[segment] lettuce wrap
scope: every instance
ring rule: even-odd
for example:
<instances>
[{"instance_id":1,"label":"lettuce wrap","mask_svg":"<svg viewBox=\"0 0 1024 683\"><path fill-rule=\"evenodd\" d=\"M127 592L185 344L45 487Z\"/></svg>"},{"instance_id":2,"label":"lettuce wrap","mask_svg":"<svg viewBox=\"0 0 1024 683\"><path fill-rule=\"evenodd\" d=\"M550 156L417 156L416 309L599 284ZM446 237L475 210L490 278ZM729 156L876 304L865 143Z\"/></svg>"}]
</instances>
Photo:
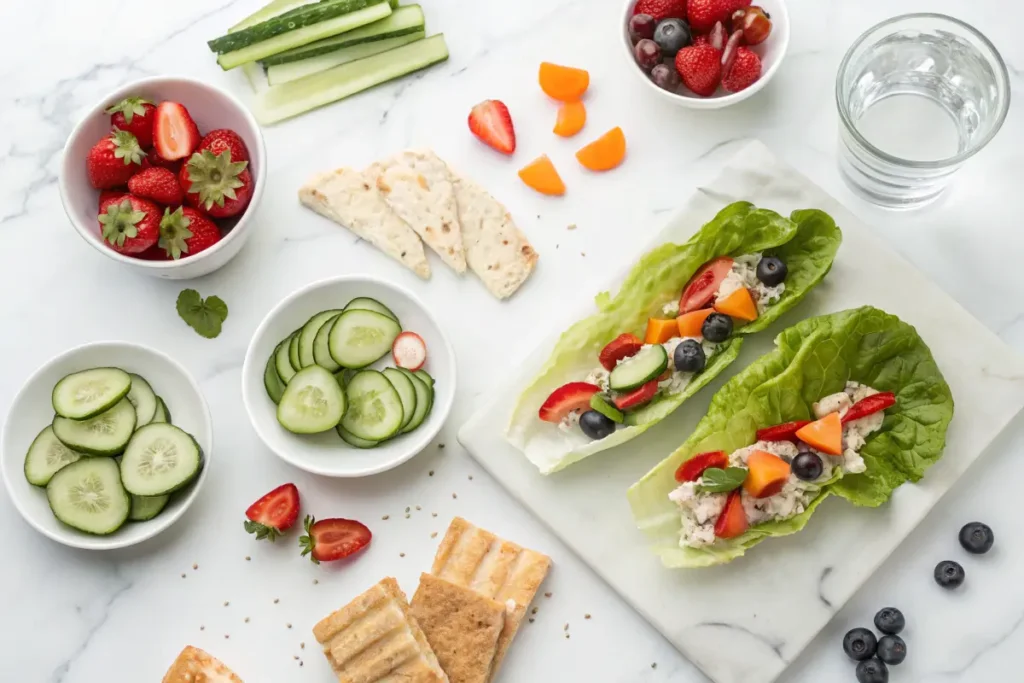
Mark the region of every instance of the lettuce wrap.
<instances>
[{"instance_id":1,"label":"lettuce wrap","mask_svg":"<svg viewBox=\"0 0 1024 683\"><path fill-rule=\"evenodd\" d=\"M804 528L815 508L832 493L860 506L878 506L887 501L896 488L907 481L916 482L942 454L947 428L953 414L953 397L926 344L913 327L894 316L869 306L805 320L779 334L775 341L777 348L734 376L713 398L707 413L684 444L627 491L637 526L655 540L654 551L667 567L703 567L729 562L765 538L791 534ZM673 476L679 465L698 453L723 449L728 453L756 442L755 430L791 421L813 419L812 404L822 397L841 390L849 379L896 395L896 405L886 410L881 430L870 435L860 453L868 467L862 474L840 474L824 484L804 512L790 519L754 525L738 537L701 548L680 547L681 516L667 495L679 485Z\"/></svg>"},{"instance_id":2,"label":"lettuce wrap","mask_svg":"<svg viewBox=\"0 0 1024 683\"><path fill-rule=\"evenodd\" d=\"M817 210L798 210L788 219L770 210L757 208L748 202L736 202L724 208L684 244L663 244L646 253L628 274L615 297L604 291L596 297L597 312L571 326L559 339L540 372L520 396L505 434L508 441L525 453L544 475L555 472L588 456L633 439L663 419L725 369L737 357L742 341L740 336L762 330L795 305L828 273L841 242L841 232L829 215ZM661 317L664 305L677 301L685 285L704 264L720 256L739 256L758 252L775 255L786 261L788 272L784 294L753 322L737 327L733 337L721 344L704 369L679 393L658 395L651 403L626 415L626 426L595 442L580 434L568 433L538 418L538 410L551 392L569 381L582 380L595 366L601 348L616 336L630 331L641 336L649 317Z\"/></svg>"}]
</instances>

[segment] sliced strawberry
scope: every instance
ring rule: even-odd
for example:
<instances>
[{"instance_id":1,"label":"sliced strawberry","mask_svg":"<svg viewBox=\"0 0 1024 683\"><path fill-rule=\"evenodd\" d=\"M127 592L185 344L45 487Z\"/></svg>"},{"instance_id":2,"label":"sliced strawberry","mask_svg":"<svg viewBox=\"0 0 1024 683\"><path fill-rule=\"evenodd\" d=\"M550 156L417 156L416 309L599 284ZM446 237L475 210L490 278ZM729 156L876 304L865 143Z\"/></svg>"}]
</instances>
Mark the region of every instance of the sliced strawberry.
<instances>
[{"instance_id":1,"label":"sliced strawberry","mask_svg":"<svg viewBox=\"0 0 1024 683\"><path fill-rule=\"evenodd\" d=\"M728 465L728 455L723 451L714 451L712 452L700 453L693 456L680 465L675 474L676 481L681 482L697 481L700 478L704 471L710 468L714 468L725 469Z\"/></svg>"},{"instance_id":2,"label":"sliced strawberry","mask_svg":"<svg viewBox=\"0 0 1024 683\"><path fill-rule=\"evenodd\" d=\"M679 304L680 314L691 312L705 307L714 297L722 282L730 272L734 262L730 257L724 256L715 259L704 265L691 279L682 292Z\"/></svg>"},{"instance_id":3,"label":"sliced strawberry","mask_svg":"<svg viewBox=\"0 0 1024 683\"><path fill-rule=\"evenodd\" d=\"M427 356L427 350L424 340L416 333L405 331L398 335L393 343L392 350L393 359L397 367L413 371L421 369L425 363Z\"/></svg>"},{"instance_id":4,"label":"sliced strawberry","mask_svg":"<svg viewBox=\"0 0 1024 683\"><path fill-rule=\"evenodd\" d=\"M297 519L300 505L300 499L297 487L292 482L278 487L266 494L248 508L245 513L247 520L243 525L247 533L254 534L257 540L267 539L272 542L276 540L278 535L293 526Z\"/></svg>"},{"instance_id":5,"label":"sliced strawberry","mask_svg":"<svg viewBox=\"0 0 1024 683\"><path fill-rule=\"evenodd\" d=\"M758 441L796 441L796 432L811 422L809 421L793 421L757 430L756 437Z\"/></svg>"},{"instance_id":6,"label":"sliced strawberry","mask_svg":"<svg viewBox=\"0 0 1024 683\"><path fill-rule=\"evenodd\" d=\"M334 561L347 557L365 548L371 541L372 535L369 529L358 521L338 518L316 521L312 516L307 516L304 521L305 535L299 538L302 556L310 555L311 561L315 563Z\"/></svg>"},{"instance_id":7,"label":"sliced strawberry","mask_svg":"<svg viewBox=\"0 0 1024 683\"><path fill-rule=\"evenodd\" d=\"M600 388L596 385L584 382L571 382L558 388L548 397L539 410L539 419L554 423L560 423L572 410L584 410L589 407L591 397L595 394L600 392Z\"/></svg>"},{"instance_id":8,"label":"sliced strawberry","mask_svg":"<svg viewBox=\"0 0 1024 683\"><path fill-rule=\"evenodd\" d=\"M469 128L473 134L490 147L504 154L511 155L516 149L516 139L513 123L507 106L499 100L486 100L473 107L468 119Z\"/></svg>"},{"instance_id":9,"label":"sliced strawberry","mask_svg":"<svg viewBox=\"0 0 1024 683\"><path fill-rule=\"evenodd\" d=\"M185 107L177 102L166 101L159 104L156 110L153 133L155 149L160 157L166 161L172 161L182 159L192 154L198 146L201 140L197 126Z\"/></svg>"},{"instance_id":10,"label":"sliced strawberry","mask_svg":"<svg viewBox=\"0 0 1024 683\"><path fill-rule=\"evenodd\" d=\"M631 357L640 351L644 343L639 338L632 334L627 333L619 336L610 342L603 348L599 354L599 361L604 368L609 371L613 370L618 362L624 358Z\"/></svg>"},{"instance_id":11,"label":"sliced strawberry","mask_svg":"<svg viewBox=\"0 0 1024 683\"><path fill-rule=\"evenodd\" d=\"M737 48L730 67L727 71L723 70L722 87L729 92L734 93L745 89L761 78L762 66L760 58L757 54L748 48L742 46Z\"/></svg>"},{"instance_id":12,"label":"sliced strawberry","mask_svg":"<svg viewBox=\"0 0 1024 683\"><path fill-rule=\"evenodd\" d=\"M841 423L844 424L884 410L896 404L896 396L891 392L882 392L865 397L853 405L841 419Z\"/></svg>"},{"instance_id":13,"label":"sliced strawberry","mask_svg":"<svg viewBox=\"0 0 1024 683\"><path fill-rule=\"evenodd\" d=\"M741 493L738 489L729 493L725 507L715 523L715 534L717 538L728 539L735 538L743 533L750 527L742 503Z\"/></svg>"},{"instance_id":14,"label":"sliced strawberry","mask_svg":"<svg viewBox=\"0 0 1024 683\"><path fill-rule=\"evenodd\" d=\"M647 403L652 400L657 392L659 380L655 379L635 390L626 394L621 395L614 400L615 406L620 410L627 410Z\"/></svg>"}]
</instances>

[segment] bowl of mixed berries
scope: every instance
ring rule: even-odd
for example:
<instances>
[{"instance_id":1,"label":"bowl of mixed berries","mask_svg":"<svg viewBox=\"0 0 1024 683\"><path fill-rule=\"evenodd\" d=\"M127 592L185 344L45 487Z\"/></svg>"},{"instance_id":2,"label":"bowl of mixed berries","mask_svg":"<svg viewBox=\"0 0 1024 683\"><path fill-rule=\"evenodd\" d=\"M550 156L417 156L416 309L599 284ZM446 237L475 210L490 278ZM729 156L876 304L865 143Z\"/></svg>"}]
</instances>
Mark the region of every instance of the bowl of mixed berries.
<instances>
[{"instance_id":1,"label":"bowl of mixed berries","mask_svg":"<svg viewBox=\"0 0 1024 683\"><path fill-rule=\"evenodd\" d=\"M73 130L65 146L59 182L63 206L78 234L101 253L140 272L170 280L200 277L221 267L236 255L250 234L255 208L264 190L265 146L258 125L247 109L230 94L190 78L148 78L125 86L100 101Z\"/></svg>"},{"instance_id":2,"label":"bowl of mixed berries","mask_svg":"<svg viewBox=\"0 0 1024 683\"><path fill-rule=\"evenodd\" d=\"M716 109L744 100L765 86L777 70L785 55L789 41L789 20L783 0L628 0L621 22L626 54L634 71L650 88L679 105L691 108Z\"/></svg>"}]
</instances>

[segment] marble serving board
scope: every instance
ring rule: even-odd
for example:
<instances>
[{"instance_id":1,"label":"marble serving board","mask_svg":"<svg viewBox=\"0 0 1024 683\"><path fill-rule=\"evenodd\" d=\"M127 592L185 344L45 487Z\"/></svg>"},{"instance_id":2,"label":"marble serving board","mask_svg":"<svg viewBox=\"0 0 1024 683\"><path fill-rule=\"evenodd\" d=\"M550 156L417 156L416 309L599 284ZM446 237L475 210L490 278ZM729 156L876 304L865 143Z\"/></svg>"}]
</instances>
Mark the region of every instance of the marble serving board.
<instances>
[{"instance_id":1,"label":"marble serving board","mask_svg":"<svg viewBox=\"0 0 1024 683\"><path fill-rule=\"evenodd\" d=\"M561 328L515 367L518 374L492 392L497 399L474 415L459 431L459 441L504 486L547 525L664 636L716 683L768 683L773 682L931 509L1024 406L1024 359L878 238L849 211L805 177L776 159L760 142L744 147L709 185L699 186L654 242L683 241L727 203L743 199L784 214L799 208L819 208L831 213L843 230L844 240L830 275L805 301L766 332L747 339L741 357L721 377L668 418L637 439L546 477L503 437L515 400L545 360ZM647 538L635 528L625 494L628 487L682 443L705 411L713 393L733 374L770 349L775 333L801 319L867 304L879 307L914 325L928 344L951 387L956 405L944 456L918 484L901 486L887 506L865 510L833 497L823 504L804 531L786 538L768 540L727 566L699 570L669 570L647 549ZM593 312L593 305L564 317L571 322ZM608 286L613 292L634 261L630 261Z\"/></svg>"}]
</instances>

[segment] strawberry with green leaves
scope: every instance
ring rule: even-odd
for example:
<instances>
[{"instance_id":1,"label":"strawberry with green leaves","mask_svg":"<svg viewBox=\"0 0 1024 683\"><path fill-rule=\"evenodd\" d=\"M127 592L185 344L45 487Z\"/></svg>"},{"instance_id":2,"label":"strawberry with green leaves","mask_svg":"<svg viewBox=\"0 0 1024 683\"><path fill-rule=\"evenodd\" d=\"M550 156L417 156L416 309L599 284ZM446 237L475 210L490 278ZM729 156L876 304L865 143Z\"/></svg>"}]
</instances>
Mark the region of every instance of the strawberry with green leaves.
<instances>
[{"instance_id":1,"label":"strawberry with green leaves","mask_svg":"<svg viewBox=\"0 0 1024 683\"><path fill-rule=\"evenodd\" d=\"M110 248L119 253L129 255L140 254L156 244L160 236L160 209L153 202L128 194L119 197L110 197L102 207L98 219L103 240Z\"/></svg>"},{"instance_id":2,"label":"strawberry with green leaves","mask_svg":"<svg viewBox=\"0 0 1024 683\"><path fill-rule=\"evenodd\" d=\"M262 497L248 508L245 513L247 520L244 524L246 532L255 535L256 540L267 540L274 542L279 535L293 526L297 520L300 506L300 499L297 487L292 482L276 488Z\"/></svg>"},{"instance_id":3,"label":"strawberry with green leaves","mask_svg":"<svg viewBox=\"0 0 1024 683\"><path fill-rule=\"evenodd\" d=\"M145 155L136 137L131 132L115 129L91 148L87 155L86 162L87 175L90 183L96 189L110 189L125 185L132 176L141 169Z\"/></svg>"},{"instance_id":4,"label":"strawberry with green leaves","mask_svg":"<svg viewBox=\"0 0 1024 683\"><path fill-rule=\"evenodd\" d=\"M179 172L179 181L186 194L186 200L193 206L201 209L211 216L217 218L231 217L240 214L247 206L252 196L253 188L252 176L247 168L249 161L232 161L232 151L228 149L216 154L210 149L204 149L193 154Z\"/></svg>"},{"instance_id":5,"label":"strawberry with green leaves","mask_svg":"<svg viewBox=\"0 0 1024 683\"><path fill-rule=\"evenodd\" d=\"M159 222L159 245L171 259L175 260L202 252L219 242L222 236L218 227L210 218L194 208L182 206L173 211L167 208Z\"/></svg>"},{"instance_id":6,"label":"strawberry with green leaves","mask_svg":"<svg viewBox=\"0 0 1024 683\"><path fill-rule=\"evenodd\" d=\"M136 196L146 198L165 206L177 206L183 202L184 194L177 177L172 171L161 167L151 167L142 170L129 179L128 184L129 191Z\"/></svg>"},{"instance_id":7,"label":"strawberry with green leaves","mask_svg":"<svg viewBox=\"0 0 1024 683\"><path fill-rule=\"evenodd\" d=\"M304 521L305 534L299 540L303 556L309 555L312 563L328 562L342 559L362 550L371 542L372 534L368 528L358 521L339 518L318 520L308 515Z\"/></svg>"},{"instance_id":8,"label":"strawberry with green leaves","mask_svg":"<svg viewBox=\"0 0 1024 683\"><path fill-rule=\"evenodd\" d=\"M152 102L140 97L128 97L106 109L106 113L111 114L111 124L113 128L133 133L143 149L149 149L153 143L153 126L155 106Z\"/></svg>"},{"instance_id":9,"label":"strawberry with green leaves","mask_svg":"<svg viewBox=\"0 0 1024 683\"><path fill-rule=\"evenodd\" d=\"M201 152L207 149L216 156L228 150L231 154L230 159L234 162L249 161L250 157L245 143L237 133L229 129L216 129L206 134L201 141L196 151Z\"/></svg>"}]
</instances>

